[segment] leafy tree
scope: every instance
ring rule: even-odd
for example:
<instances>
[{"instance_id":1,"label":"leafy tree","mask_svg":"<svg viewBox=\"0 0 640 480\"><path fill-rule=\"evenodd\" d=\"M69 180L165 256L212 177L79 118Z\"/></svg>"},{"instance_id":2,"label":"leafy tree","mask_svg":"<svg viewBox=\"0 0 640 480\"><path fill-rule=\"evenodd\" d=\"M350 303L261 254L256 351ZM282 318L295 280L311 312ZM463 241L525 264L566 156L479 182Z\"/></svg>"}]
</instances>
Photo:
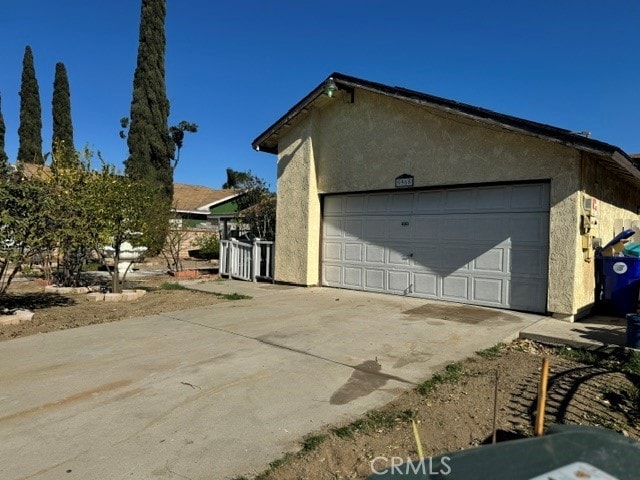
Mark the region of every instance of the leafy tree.
<instances>
[{"instance_id":1,"label":"leafy tree","mask_svg":"<svg viewBox=\"0 0 640 480\"><path fill-rule=\"evenodd\" d=\"M52 107L53 123L52 150L53 156L60 156L62 153L58 147L64 144L64 153L75 153L73 137L73 127L71 113L71 107L69 83L66 69L64 63L57 63L55 69L55 74L53 90Z\"/></svg>"},{"instance_id":2,"label":"leafy tree","mask_svg":"<svg viewBox=\"0 0 640 480\"><path fill-rule=\"evenodd\" d=\"M165 32L166 0L142 0L141 16L137 62L133 84L133 97L131 105L129 132L127 140L129 151L129 157L125 162L125 173L134 180L160 184L164 195L170 202L173 194L173 178L172 163L175 147L167 125L170 107L166 94L165 73L165 53L166 45Z\"/></svg>"},{"instance_id":3,"label":"leafy tree","mask_svg":"<svg viewBox=\"0 0 640 480\"><path fill-rule=\"evenodd\" d=\"M50 247L42 252L42 259L51 258L54 254L57 256L56 269L53 275L57 284L63 286L78 286L82 284L81 272L84 265L90 258L91 253L99 242L100 230L100 219L96 218L96 204L101 200L96 198L93 187L98 173L91 170L91 162L92 152L86 147L83 152L76 152L61 141L55 141L53 150L58 153L53 158L50 174L46 177L48 188L44 208L41 214L49 220L49 235L52 240Z\"/></svg>"},{"instance_id":4,"label":"leafy tree","mask_svg":"<svg viewBox=\"0 0 640 480\"><path fill-rule=\"evenodd\" d=\"M174 144L175 149L172 166L172 172L175 172L180 159L180 153L183 146L185 132L197 134L198 128L197 124L196 124L183 120L176 125L169 127L169 134ZM124 139L128 139L128 130L130 125L130 121L128 117L121 117L120 122L121 129L119 133L120 138Z\"/></svg>"},{"instance_id":5,"label":"leafy tree","mask_svg":"<svg viewBox=\"0 0 640 480\"><path fill-rule=\"evenodd\" d=\"M119 263L121 246L125 240L147 244L159 236L158 232L167 229L169 207L165 208L157 185L150 185L116 174L114 168L103 161L101 170L95 171L90 168L91 152L86 148L83 153L73 152L78 164L70 166L58 163L55 156L50 170L44 166L36 172L26 176L18 173L0 179L0 293L4 293L22 266L37 254L51 258L54 251L57 256L57 265L54 276L58 285L73 286L81 283L80 271L91 251L96 251L105 259L104 246L109 245L115 249L114 265ZM115 267L112 272L112 291L120 292L124 281ZM149 215L150 210L158 213Z\"/></svg>"},{"instance_id":6,"label":"leafy tree","mask_svg":"<svg viewBox=\"0 0 640 480\"><path fill-rule=\"evenodd\" d=\"M266 240L273 240L275 236L276 204L276 197L274 193L270 192L268 185L264 180L252 174L251 171L245 172L239 172L231 169L227 169L228 182L224 185L232 184L235 189L244 194L235 199L238 206L237 222L248 226L250 233L259 238Z\"/></svg>"},{"instance_id":7,"label":"leafy tree","mask_svg":"<svg viewBox=\"0 0 640 480\"><path fill-rule=\"evenodd\" d=\"M9 168L8 157L5 151L5 137L6 129L3 116L0 108L0 178L4 178L9 172ZM0 99L0 105L1 103L1 97Z\"/></svg>"},{"instance_id":8,"label":"leafy tree","mask_svg":"<svg viewBox=\"0 0 640 480\"><path fill-rule=\"evenodd\" d=\"M170 135L174 143L176 149L175 158L172 168L175 172L180 159L180 152L182 148L185 132L194 133L198 132L198 127L196 124L185 121L181 121L176 125L169 128Z\"/></svg>"},{"instance_id":9,"label":"leafy tree","mask_svg":"<svg viewBox=\"0 0 640 480\"><path fill-rule=\"evenodd\" d=\"M17 161L29 163L44 164L44 158L42 154L42 141L41 132L42 128L41 107L38 84L35 73L33 54L30 46L26 46L24 55L20 95L21 99L20 106L20 125L18 130L19 140L19 148L17 157Z\"/></svg>"},{"instance_id":10,"label":"leafy tree","mask_svg":"<svg viewBox=\"0 0 640 480\"><path fill-rule=\"evenodd\" d=\"M248 181L251 177L251 172L245 172L237 171L231 168L227 168L226 171L227 176L227 180L222 186L223 189L232 189L241 187L243 183Z\"/></svg>"},{"instance_id":11,"label":"leafy tree","mask_svg":"<svg viewBox=\"0 0 640 480\"><path fill-rule=\"evenodd\" d=\"M48 197L46 181L40 176L36 175L29 178L17 174L0 180L0 294L5 293L11 282L22 266L44 247L50 243L50 235L49 220L41 213L45 208L44 203Z\"/></svg>"},{"instance_id":12,"label":"leafy tree","mask_svg":"<svg viewBox=\"0 0 640 480\"><path fill-rule=\"evenodd\" d=\"M124 278L120 278L117 266L120 261L121 247L125 241L141 244L145 243L147 239L154 237L158 228L165 232L166 226L149 221L148 210L158 208L164 198L164 192L158 190L157 185L134 181L129 178L117 175L111 169L104 167L102 173L96 176L92 191L92 195L95 200L95 215L99 218L100 230L100 245L95 247L104 258L101 245L111 245L114 250L114 267L112 271L112 292L121 292ZM168 217L164 217L164 222L168 222Z\"/></svg>"},{"instance_id":13,"label":"leafy tree","mask_svg":"<svg viewBox=\"0 0 640 480\"><path fill-rule=\"evenodd\" d=\"M276 212L276 195L272 193L268 193L255 204L239 212L239 222L249 226L250 233L255 236L263 240L269 240L273 241L275 238Z\"/></svg>"}]
</instances>

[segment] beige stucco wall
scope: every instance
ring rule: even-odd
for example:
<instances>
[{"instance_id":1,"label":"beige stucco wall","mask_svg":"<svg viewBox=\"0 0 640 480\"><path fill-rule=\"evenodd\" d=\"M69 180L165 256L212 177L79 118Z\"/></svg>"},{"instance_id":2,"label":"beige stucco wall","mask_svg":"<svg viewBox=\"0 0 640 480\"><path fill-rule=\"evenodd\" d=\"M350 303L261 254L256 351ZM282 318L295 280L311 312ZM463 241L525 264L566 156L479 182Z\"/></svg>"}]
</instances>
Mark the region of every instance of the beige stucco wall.
<instances>
[{"instance_id":1,"label":"beige stucco wall","mask_svg":"<svg viewBox=\"0 0 640 480\"><path fill-rule=\"evenodd\" d=\"M416 187L507 181L551 180L550 246L548 311L569 315L577 313L576 292L572 287L576 273L575 253L579 247L578 218L580 179L580 153L568 147L501 129L358 89L353 103L339 97L315 110L280 139L278 165L278 220L276 270L276 280L310 285L319 284L320 227L321 219L319 194L373 190L393 189L395 177L404 173L414 175Z\"/></svg>"},{"instance_id":2,"label":"beige stucco wall","mask_svg":"<svg viewBox=\"0 0 640 480\"><path fill-rule=\"evenodd\" d=\"M312 134L314 123L312 118L289 131L281 141L278 159L278 180L277 189L279 193L276 214L275 280L304 285L313 285L318 283L317 274L319 258L320 212L320 198L318 194ZM287 194L280 195L281 191Z\"/></svg>"},{"instance_id":3,"label":"beige stucco wall","mask_svg":"<svg viewBox=\"0 0 640 480\"><path fill-rule=\"evenodd\" d=\"M604 244L608 242L621 231L623 223L629 224L640 219L637 213L640 206L640 189L626 182L599 163L595 157L587 154L582 154L582 181L581 190L584 196L596 198L598 202L597 225L593 226L588 234L591 237L600 238ZM574 294L576 307L584 313L592 306L594 299L595 278L593 258L585 258L581 243L576 249L576 281L574 285ZM590 249L590 256L593 257L593 249ZM578 214L583 213L580 208Z\"/></svg>"}]
</instances>

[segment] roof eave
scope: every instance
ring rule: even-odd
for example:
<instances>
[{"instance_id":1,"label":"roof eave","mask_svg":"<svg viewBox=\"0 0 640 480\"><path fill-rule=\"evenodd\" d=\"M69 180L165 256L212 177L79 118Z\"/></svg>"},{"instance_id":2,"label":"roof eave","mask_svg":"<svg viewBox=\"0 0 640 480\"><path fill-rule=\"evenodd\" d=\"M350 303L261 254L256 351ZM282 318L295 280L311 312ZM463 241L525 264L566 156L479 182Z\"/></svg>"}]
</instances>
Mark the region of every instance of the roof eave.
<instances>
[{"instance_id":1,"label":"roof eave","mask_svg":"<svg viewBox=\"0 0 640 480\"><path fill-rule=\"evenodd\" d=\"M502 129L560 144L599 156L611 159L611 164L616 166L624 172L626 177L640 182L640 171L631 163L631 157L619 148L612 145L575 134L568 130L496 112L490 110L403 88L390 86L356 78L335 72L290 109L287 113L268 128L252 142L252 147L257 150L274 154L278 153L277 141L274 146L267 143L274 135L278 137L282 128L292 124L298 115L313 104L324 92L324 88L328 78L332 78L338 87L353 89L357 88L392 97L401 101L409 101L415 104L433 108L483 124L496 126Z\"/></svg>"},{"instance_id":2,"label":"roof eave","mask_svg":"<svg viewBox=\"0 0 640 480\"><path fill-rule=\"evenodd\" d=\"M198 210L208 213L208 210L213 207L231 200L237 197L242 195L244 192L238 192L233 194L213 202L198 207Z\"/></svg>"},{"instance_id":3,"label":"roof eave","mask_svg":"<svg viewBox=\"0 0 640 480\"><path fill-rule=\"evenodd\" d=\"M278 148L267 146L266 141L274 135L277 135L282 128L289 125L302 111L306 109L322 95L324 91L325 80L301 100L292 107L288 112L269 127L252 142L252 146L255 150L267 153L278 154Z\"/></svg>"},{"instance_id":4,"label":"roof eave","mask_svg":"<svg viewBox=\"0 0 640 480\"><path fill-rule=\"evenodd\" d=\"M193 210L179 209L174 209L175 212L180 213L192 214L205 215L209 213L206 211Z\"/></svg>"}]
</instances>

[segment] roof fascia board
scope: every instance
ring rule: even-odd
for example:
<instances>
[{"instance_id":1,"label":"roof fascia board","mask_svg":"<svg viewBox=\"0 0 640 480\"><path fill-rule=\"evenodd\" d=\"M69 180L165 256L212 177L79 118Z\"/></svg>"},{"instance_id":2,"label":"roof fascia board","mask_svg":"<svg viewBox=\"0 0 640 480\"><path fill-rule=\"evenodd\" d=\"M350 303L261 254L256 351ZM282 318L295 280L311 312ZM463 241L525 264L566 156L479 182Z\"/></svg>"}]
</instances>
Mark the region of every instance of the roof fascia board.
<instances>
[{"instance_id":1,"label":"roof fascia board","mask_svg":"<svg viewBox=\"0 0 640 480\"><path fill-rule=\"evenodd\" d=\"M605 156L610 158L633 177L640 180L640 171L632 164L628 155L615 146L594 140L582 139L567 130L540 123L503 114L442 98L403 88L393 87L348 76L335 72L329 76L338 84L352 89L357 88L404 101L432 108L482 124L494 126L507 131L537 138L566 146L599 156ZM280 129L289 124L303 110L307 108L323 94L324 90L325 80L295 105L282 117L255 139L252 143L253 149L259 149L261 143L265 142L268 138L278 133ZM497 119L501 117L514 123L526 122L531 128L521 127ZM277 148L261 150L267 153L277 154ZM546 134L545 130L554 130ZM435 101L428 101L431 97Z\"/></svg>"},{"instance_id":2,"label":"roof fascia board","mask_svg":"<svg viewBox=\"0 0 640 480\"><path fill-rule=\"evenodd\" d=\"M244 192L239 192L223 198L219 200L197 207L200 212L208 210L212 207L222 203L224 203L235 198L240 196L244 194Z\"/></svg>"},{"instance_id":3,"label":"roof fascia board","mask_svg":"<svg viewBox=\"0 0 640 480\"><path fill-rule=\"evenodd\" d=\"M260 144L277 132L283 127L290 123L299 113L315 101L319 97L323 94L325 82L324 81L319 85L306 96L296 104L282 117L269 127L252 142L252 147L257 150L263 151L267 153L271 153L278 154L277 150L265 149L260 150Z\"/></svg>"}]
</instances>

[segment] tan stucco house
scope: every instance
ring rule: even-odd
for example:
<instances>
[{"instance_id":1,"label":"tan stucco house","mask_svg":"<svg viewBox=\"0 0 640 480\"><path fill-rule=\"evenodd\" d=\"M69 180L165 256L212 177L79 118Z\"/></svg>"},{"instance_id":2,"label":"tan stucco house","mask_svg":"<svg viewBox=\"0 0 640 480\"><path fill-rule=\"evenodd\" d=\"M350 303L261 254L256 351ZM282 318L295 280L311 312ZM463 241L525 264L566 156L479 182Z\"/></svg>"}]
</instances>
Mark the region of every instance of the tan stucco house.
<instances>
[{"instance_id":1,"label":"tan stucco house","mask_svg":"<svg viewBox=\"0 0 640 480\"><path fill-rule=\"evenodd\" d=\"M623 227L637 220L640 207L640 171L632 164L630 156L617 147L565 130L410 90L334 73L306 96L253 142L254 149L277 155L278 191L275 274L276 282L346 288L552 314L569 321L587 312L594 303L594 246L610 240Z\"/></svg>"}]
</instances>

